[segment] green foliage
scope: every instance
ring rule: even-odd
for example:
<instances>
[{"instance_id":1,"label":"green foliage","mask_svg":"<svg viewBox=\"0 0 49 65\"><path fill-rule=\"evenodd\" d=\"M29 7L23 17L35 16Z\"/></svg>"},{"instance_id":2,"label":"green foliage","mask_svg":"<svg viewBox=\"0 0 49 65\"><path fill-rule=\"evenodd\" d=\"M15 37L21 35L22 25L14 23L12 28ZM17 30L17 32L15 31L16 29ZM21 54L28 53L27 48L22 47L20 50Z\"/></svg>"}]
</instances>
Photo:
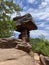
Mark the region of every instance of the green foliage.
<instances>
[{"instance_id":1,"label":"green foliage","mask_svg":"<svg viewBox=\"0 0 49 65\"><path fill-rule=\"evenodd\" d=\"M38 53L41 54L46 55L44 56L49 56L49 41L43 38L36 38L34 39L30 39L30 40L32 44L32 49L33 51Z\"/></svg>"},{"instance_id":2,"label":"green foliage","mask_svg":"<svg viewBox=\"0 0 49 65\"><path fill-rule=\"evenodd\" d=\"M21 10L18 4L13 3L13 0L10 1L12 2L10 2L7 0L0 0L0 38L7 37L8 37L12 35L12 31L13 31L15 27L15 23L12 19L11 21L10 15L15 12L19 13L20 9Z\"/></svg>"}]
</instances>

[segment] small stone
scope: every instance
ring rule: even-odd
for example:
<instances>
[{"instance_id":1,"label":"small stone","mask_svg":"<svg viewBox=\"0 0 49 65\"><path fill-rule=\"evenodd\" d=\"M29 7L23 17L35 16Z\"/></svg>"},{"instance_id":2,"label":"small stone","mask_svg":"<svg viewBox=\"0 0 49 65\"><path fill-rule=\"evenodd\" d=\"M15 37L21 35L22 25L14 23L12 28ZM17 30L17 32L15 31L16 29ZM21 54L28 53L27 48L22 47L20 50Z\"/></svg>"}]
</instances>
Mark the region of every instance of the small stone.
<instances>
[{"instance_id":1,"label":"small stone","mask_svg":"<svg viewBox=\"0 0 49 65\"><path fill-rule=\"evenodd\" d=\"M34 59L38 61L39 59L40 61L39 55L36 53L34 53Z\"/></svg>"}]
</instances>

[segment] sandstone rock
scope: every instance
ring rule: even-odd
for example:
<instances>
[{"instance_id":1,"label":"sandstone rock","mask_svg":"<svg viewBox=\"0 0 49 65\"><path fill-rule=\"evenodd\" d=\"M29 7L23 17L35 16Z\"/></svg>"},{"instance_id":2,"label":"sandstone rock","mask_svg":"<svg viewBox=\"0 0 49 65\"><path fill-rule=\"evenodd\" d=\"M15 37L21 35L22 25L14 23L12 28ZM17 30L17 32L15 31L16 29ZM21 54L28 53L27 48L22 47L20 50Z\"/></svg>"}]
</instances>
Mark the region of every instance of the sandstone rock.
<instances>
[{"instance_id":1,"label":"sandstone rock","mask_svg":"<svg viewBox=\"0 0 49 65\"><path fill-rule=\"evenodd\" d=\"M21 50L22 50L29 53L31 50L31 45L29 43L22 41L24 40L13 38L0 38L0 48L15 48Z\"/></svg>"},{"instance_id":2,"label":"sandstone rock","mask_svg":"<svg viewBox=\"0 0 49 65\"><path fill-rule=\"evenodd\" d=\"M0 49L0 65L35 65L34 61L33 63L34 59L32 57L25 52L17 49Z\"/></svg>"},{"instance_id":3,"label":"sandstone rock","mask_svg":"<svg viewBox=\"0 0 49 65\"><path fill-rule=\"evenodd\" d=\"M30 51L29 54L31 57L34 57L34 55L33 51Z\"/></svg>"},{"instance_id":4,"label":"sandstone rock","mask_svg":"<svg viewBox=\"0 0 49 65\"><path fill-rule=\"evenodd\" d=\"M34 59L38 61L40 60L40 58L38 54L36 53L34 53Z\"/></svg>"},{"instance_id":5,"label":"sandstone rock","mask_svg":"<svg viewBox=\"0 0 49 65\"><path fill-rule=\"evenodd\" d=\"M42 65L49 65L49 57L48 57L41 55L40 56L40 60Z\"/></svg>"},{"instance_id":6,"label":"sandstone rock","mask_svg":"<svg viewBox=\"0 0 49 65\"><path fill-rule=\"evenodd\" d=\"M39 57L38 53L34 53L34 58L36 65L41 65L40 60L40 55Z\"/></svg>"},{"instance_id":7,"label":"sandstone rock","mask_svg":"<svg viewBox=\"0 0 49 65\"><path fill-rule=\"evenodd\" d=\"M34 58L32 57L28 54L31 50L31 45L29 43L25 42L20 39L10 38L0 38L0 65L35 65ZM25 51L25 52L24 53L24 51ZM27 52L27 53L26 54L26 52Z\"/></svg>"},{"instance_id":8,"label":"sandstone rock","mask_svg":"<svg viewBox=\"0 0 49 65\"><path fill-rule=\"evenodd\" d=\"M32 47L31 46L29 43L26 43L22 42L21 44L18 44L17 43L16 48L27 52L28 54L30 52Z\"/></svg>"}]
</instances>

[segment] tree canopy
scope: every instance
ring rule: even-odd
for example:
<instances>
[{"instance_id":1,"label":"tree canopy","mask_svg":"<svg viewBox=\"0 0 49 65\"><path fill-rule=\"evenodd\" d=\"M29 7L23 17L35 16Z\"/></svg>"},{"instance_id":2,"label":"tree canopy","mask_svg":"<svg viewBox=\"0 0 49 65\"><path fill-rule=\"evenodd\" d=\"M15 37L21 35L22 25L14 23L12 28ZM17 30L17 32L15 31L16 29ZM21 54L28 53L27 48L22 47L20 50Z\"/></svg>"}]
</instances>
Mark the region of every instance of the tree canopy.
<instances>
[{"instance_id":1,"label":"tree canopy","mask_svg":"<svg viewBox=\"0 0 49 65\"><path fill-rule=\"evenodd\" d=\"M17 13L21 10L18 4L13 3L13 0L10 1L10 2L7 0L0 0L0 38L8 37L11 36L13 29L14 31L15 25L15 23L12 19L11 21L10 15L14 13L15 11Z\"/></svg>"}]
</instances>

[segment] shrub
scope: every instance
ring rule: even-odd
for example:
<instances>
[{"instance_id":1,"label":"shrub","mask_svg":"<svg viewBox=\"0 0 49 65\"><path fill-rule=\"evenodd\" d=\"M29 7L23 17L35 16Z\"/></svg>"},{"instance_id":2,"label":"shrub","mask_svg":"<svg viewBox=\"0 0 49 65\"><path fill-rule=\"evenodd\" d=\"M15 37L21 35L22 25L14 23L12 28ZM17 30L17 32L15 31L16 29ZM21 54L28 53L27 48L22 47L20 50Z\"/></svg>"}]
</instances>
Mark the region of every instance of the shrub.
<instances>
[{"instance_id":1,"label":"shrub","mask_svg":"<svg viewBox=\"0 0 49 65\"><path fill-rule=\"evenodd\" d=\"M30 40L32 44L32 48L33 52L37 52L38 54L42 54L46 56L49 56L49 41L45 39L36 38L34 39L30 39Z\"/></svg>"}]
</instances>

